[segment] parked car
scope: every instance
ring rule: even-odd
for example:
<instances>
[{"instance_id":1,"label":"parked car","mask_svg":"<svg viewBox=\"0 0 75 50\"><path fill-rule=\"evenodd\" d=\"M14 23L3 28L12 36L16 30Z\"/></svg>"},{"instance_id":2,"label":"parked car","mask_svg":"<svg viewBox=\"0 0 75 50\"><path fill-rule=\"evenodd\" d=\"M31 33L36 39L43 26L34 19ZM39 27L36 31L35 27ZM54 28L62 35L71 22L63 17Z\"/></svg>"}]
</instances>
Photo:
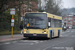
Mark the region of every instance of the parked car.
<instances>
[{"instance_id":1,"label":"parked car","mask_svg":"<svg viewBox=\"0 0 75 50\"><path fill-rule=\"evenodd\" d=\"M69 29L69 27L66 28Z\"/></svg>"},{"instance_id":2,"label":"parked car","mask_svg":"<svg viewBox=\"0 0 75 50\"><path fill-rule=\"evenodd\" d=\"M69 29L72 29L72 27L69 27Z\"/></svg>"}]
</instances>

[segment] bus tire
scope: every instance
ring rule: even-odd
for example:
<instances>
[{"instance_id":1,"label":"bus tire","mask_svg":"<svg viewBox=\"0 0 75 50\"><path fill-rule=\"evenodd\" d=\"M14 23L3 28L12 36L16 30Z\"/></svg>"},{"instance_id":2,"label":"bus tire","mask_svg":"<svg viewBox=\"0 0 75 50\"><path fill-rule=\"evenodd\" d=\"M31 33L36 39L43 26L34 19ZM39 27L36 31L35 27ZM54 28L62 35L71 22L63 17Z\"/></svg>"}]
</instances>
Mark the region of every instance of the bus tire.
<instances>
[{"instance_id":1,"label":"bus tire","mask_svg":"<svg viewBox=\"0 0 75 50\"><path fill-rule=\"evenodd\" d=\"M57 38L59 38L60 37L60 33L59 32Z\"/></svg>"},{"instance_id":2,"label":"bus tire","mask_svg":"<svg viewBox=\"0 0 75 50\"><path fill-rule=\"evenodd\" d=\"M32 39L32 37L28 37L28 39Z\"/></svg>"}]
</instances>

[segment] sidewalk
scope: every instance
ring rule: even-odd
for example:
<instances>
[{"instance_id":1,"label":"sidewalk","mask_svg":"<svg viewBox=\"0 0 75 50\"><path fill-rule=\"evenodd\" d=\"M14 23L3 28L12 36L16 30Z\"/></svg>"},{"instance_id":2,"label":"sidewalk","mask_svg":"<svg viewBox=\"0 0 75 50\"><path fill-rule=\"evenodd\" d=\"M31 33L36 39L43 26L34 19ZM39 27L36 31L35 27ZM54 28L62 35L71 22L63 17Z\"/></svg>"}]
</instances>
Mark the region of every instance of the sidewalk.
<instances>
[{"instance_id":1,"label":"sidewalk","mask_svg":"<svg viewBox=\"0 0 75 50\"><path fill-rule=\"evenodd\" d=\"M17 40L25 38L26 37L22 37L24 36L20 34L14 34L12 38L11 35L4 35L0 36L0 42L4 42L9 41ZM64 32L64 31L63 30L63 32Z\"/></svg>"},{"instance_id":2,"label":"sidewalk","mask_svg":"<svg viewBox=\"0 0 75 50\"><path fill-rule=\"evenodd\" d=\"M9 41L17 40L25 38L26 37L22 37L24 36L20 34L15 34L15 36L14 34L12 38L11 35L4 35L0 36L0 42L4 42Z\"/></svg>"}]
</instances>

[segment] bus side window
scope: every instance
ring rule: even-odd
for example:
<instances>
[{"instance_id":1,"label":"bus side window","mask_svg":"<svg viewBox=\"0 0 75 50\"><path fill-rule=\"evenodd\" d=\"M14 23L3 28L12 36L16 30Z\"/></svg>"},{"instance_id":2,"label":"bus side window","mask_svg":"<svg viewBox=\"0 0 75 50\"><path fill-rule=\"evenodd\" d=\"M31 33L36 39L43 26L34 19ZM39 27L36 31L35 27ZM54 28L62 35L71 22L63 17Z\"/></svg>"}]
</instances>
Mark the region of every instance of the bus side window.
<instances>
[{"instance_id":1,"label":"bus side window","mask_svg":"<svg viewBox=\"0 0 75 50\"><path fill-rule=\"evenodd\" d=\"M48 28L51 27L51 18L48 18Z\"/></svg>"}]
</instances>

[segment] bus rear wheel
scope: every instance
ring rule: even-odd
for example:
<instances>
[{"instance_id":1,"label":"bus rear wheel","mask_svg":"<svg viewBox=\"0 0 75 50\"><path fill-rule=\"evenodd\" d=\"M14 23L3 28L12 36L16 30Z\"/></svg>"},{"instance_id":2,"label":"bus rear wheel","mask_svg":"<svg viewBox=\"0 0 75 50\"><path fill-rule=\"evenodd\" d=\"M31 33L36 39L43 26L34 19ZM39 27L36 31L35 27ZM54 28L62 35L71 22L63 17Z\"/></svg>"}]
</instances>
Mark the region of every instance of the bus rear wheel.
<instances>
[{"instance_id":1,"label":"bus rear wheel","mask_svg":"<svg viewBox=\"0 0 75 50\"><path fill-rule=\"evenodd\" d=\"M52 34L51 32L50 39L52 39Z\"/></svg>"},{"instance_id":2,"label":"bus rear wheel","mask_svg":"<svg viewBox=\"0 0 75 50\"><path fill-rule=\"evenodd\" d=\"M57 38L59 38L60 37L60 33L59 32Z\"/></svg>"}]
</instances>

